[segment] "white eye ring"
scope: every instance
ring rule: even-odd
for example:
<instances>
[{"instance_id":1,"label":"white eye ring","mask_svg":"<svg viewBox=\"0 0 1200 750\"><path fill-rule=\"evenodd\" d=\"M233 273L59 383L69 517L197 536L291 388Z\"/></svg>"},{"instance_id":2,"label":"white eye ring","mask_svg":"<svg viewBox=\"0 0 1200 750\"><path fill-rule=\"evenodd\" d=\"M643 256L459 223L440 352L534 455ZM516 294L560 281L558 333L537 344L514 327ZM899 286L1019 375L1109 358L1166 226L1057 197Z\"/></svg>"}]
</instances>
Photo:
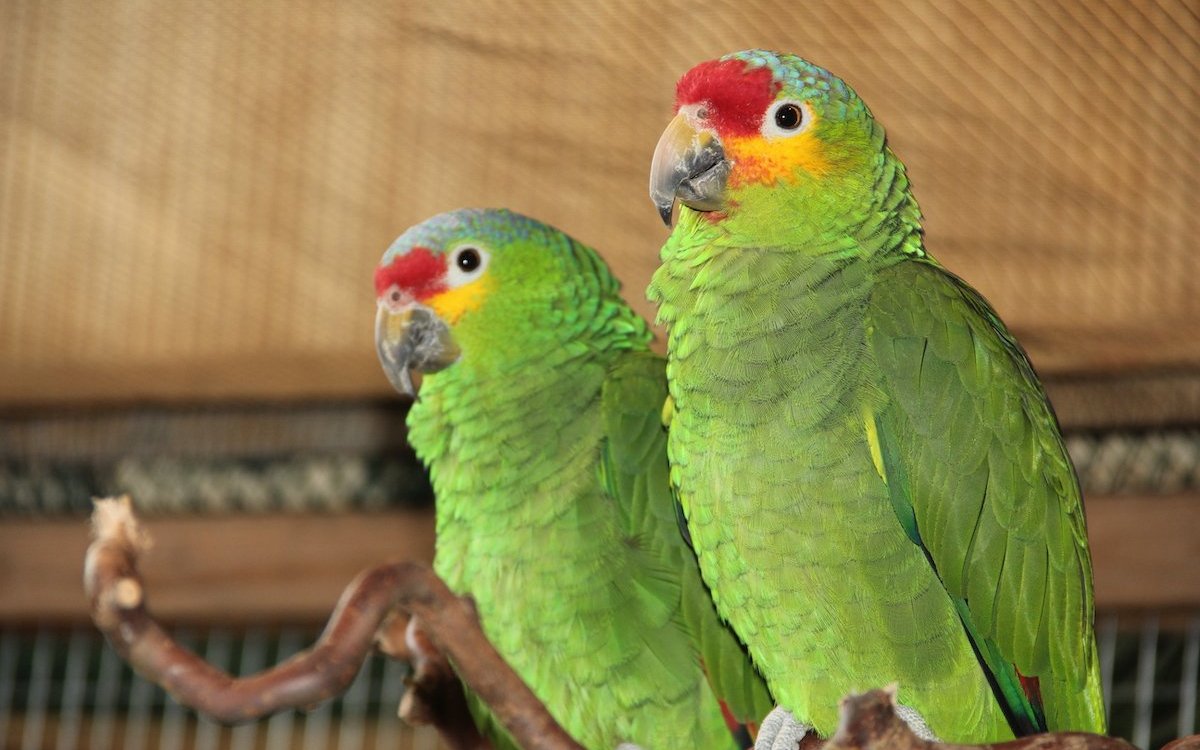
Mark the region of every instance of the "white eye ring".
<instances>
[{"instance_id":1,"label":"white eye ring","mask_svg":"<svg viewBox=\"0 0 1200 750\"><path fill-rule=\"evenodd\" d=\"M764 138L771 139L776 139L794 136L806 130L812 119L811 111L805 102L796 100L783 100L770 107L764 115L760 131Z\"/></svg>"},{"instance_id":2,"label":"white eye ring","mask_svg":"<svg viewBox=\"0 0 1200 750\"><path fill-rule=\"evenodd\" d=\"M449 261L446 279L448 287L455 288L475 280L481 276L489 265L490 253L477 243L467 243L454 248L449 254Z\"/></svg>"}]
</instances>

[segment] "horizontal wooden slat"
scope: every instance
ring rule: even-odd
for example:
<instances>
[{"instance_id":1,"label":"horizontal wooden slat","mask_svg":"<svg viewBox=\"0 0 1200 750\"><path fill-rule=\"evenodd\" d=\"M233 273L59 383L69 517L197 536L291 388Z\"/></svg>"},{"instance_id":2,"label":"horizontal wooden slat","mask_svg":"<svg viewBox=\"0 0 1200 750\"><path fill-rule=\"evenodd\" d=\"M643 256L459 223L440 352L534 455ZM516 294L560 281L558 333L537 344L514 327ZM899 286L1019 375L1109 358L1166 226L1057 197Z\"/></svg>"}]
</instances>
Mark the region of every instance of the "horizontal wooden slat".
<instances>
[{"instance_id":1,"label":"horizontal wooden slat","mask_svg":"<svg viewBox=\"0 0 1200 750\"><path fill-rule=\"evenodd\" d=\"M47 405L57 407L96 404L116 405L194 402L242 402L283 401L301 399L338 399L368 395L395 397L379 367L368 329L370 309L364 312L364 333L357 337L359 347L331 349L320 353L303 353L289 350L215 354L199 358L159 358L135 361L30 365L0 352L0 407L36 408Z\"/></svg>"},{"instance_id":2,"label":"horizontal wooden slat","mask_svg":"<svg viewBox=\"0 0 1200 750\"><path fill-rule=\"evenodd\" d=\"M173 404L94 408L34 407L0 410L0 461L105 464L132 457L165 456L200 460L305 454L410 455L404 426L409 401L397 395L385 384L380 398L243 403ZM1130 429L1152 427L1189 427L1200 423L1200 372L1192 373L1151 373L1112 378L1097 377L1051 378L1044 382L1064 430Z\"/></svg>"},{"instance_id":3,"label":"horizontal wooden slat","mask_svg":"<svg viewBox=\"0 0 1200 750\"><path fill-rule=\"evenodd\" d=\"M390 560L433 558L433 516L427 511L342 515L276 515L191 518L151 518L145 522L155 544L140 563L148 587L150 611L166 620L255 622L319 621L327 617L344 587L361 569ZM81 520L23 521L0 522L0 621L76 621L88 618L88 606L82 587L82 563L88 540L88 524Z\"/></svg>"},{"instance_id":4,"label":"horizontal wooden slat","mask_svg":"<svg viewBox=\"0 0 1200 750\"><path fill-rule=\"evenodd\" d=\"M1044 378L1043 383L1064 429L1156 428L1200 425L1200 370L1171 372L1135 372L1113 375L1088 374L1066 375L1052 375Z\"/></svg>"},{"instance_id":5,"label":"horizontal wooden slat","mask_svg":"<svg viewBox=\"0 0 1200 750\"><path fill-rule=\"evenodd\" d=\"M150 519L147 524L156 544L143 563L153 613L170 621L321 621L327 616L342 589L360 569L393 558L431 559L433 544L432 514L424 512L330 516L275 515L247 517ZM1200 608L1200 495L1168 497L1115 496L1090 498L1087 504L1098 606L1109 610ZM88 616L80 581L88 530L82 521L11 521L0 524L0 621L81 620Z\"/></svg>"},{"instance_id":6,"label":"horizontal wooden slat","mask_svg":"<svg viewBox=\"0 0 1200 750\"><path fill-rule=\"evenodd\" d=\"M389 398L373 400L333 400L247 404L243 403L195 404L182 406L90 409L28 408L0 415L0 461L108 464L131 458L168 457L194 460L235 459L269 456L324 455L392 456L409 455L405 423L409 401L393 393Z\"/></svg>"},{"instance_id":7,"label":"horizontal wooden slat","mask_svg":"<svg viewBox=\"0 0 1200 750\"><path fill-rule=\"evenodd\" d=\"M1138 608L1151 609L1200 608L1200 496L1190 494L1167 497L1135 496L1094 497L1087 500L1089 532L1094 567L1097 606L1111 609Z\"/></svg>"}]
</instances>

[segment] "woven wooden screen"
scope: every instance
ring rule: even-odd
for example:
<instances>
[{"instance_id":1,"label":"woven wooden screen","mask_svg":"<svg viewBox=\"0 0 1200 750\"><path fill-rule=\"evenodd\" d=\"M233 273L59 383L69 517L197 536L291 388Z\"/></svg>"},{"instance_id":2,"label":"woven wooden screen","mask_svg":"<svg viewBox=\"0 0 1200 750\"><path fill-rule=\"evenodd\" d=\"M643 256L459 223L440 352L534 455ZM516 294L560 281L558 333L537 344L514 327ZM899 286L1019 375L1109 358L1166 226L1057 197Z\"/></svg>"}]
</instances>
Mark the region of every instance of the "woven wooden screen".
<instances>
[{"instance_id":1,"label":"woven wooden screen","mask_svg":"<svg viewBox=\"0 0 1200 750\"><path fill-rule=\"evenodd\" d=\"M371 343L373 264L398 232L433 213L464 205L504 205L545 219L598 247L617 268L632 303L649 316L643 293L665 232L645 194L650 153L670 113L674 79L697 61L750 45L798 52L846 77L887 126L895 148L908 164L926 215L930 251L989 295L1049 376L1192 371L1200 364L1199 212L1200 24L1194 0L966 3L923 1L708 2L411 3L317 2L92 3L81 0L7 0L0 10L0 403L386 394Z\"/></svg>"}]
</instances>

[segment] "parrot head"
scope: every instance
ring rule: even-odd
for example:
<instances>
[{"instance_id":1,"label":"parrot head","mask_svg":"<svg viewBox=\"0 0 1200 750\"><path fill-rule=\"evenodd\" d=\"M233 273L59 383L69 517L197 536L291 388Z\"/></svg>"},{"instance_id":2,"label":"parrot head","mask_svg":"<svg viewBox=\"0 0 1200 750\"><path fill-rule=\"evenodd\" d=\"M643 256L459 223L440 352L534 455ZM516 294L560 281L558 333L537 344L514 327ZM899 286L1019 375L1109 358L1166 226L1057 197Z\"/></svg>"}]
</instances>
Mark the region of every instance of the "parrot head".
<instances>
[{"instance_id":1,"label":"parrot head","mask_svg":"<svg viewBox=\"0 0 1200 750\"><path fill-rule=\"evenodd\" d=\"M839 214L839 201L846 206L861 201L862 190L871 190L885 162L893 159L885 145L883 131L851 87L829 72L796 56L752 49L696 65L677 82L675 116L659 140L651 163L650 194L664 222L669 226L676 201L717 221L772 203L758 198L784 198L789 212Z\"/></svg>"},{"instance_id":2,"label":"parrot head","mask_svg":"<svg viewBox=\"0 0 1200 750\"><path fill-rule=\"evenodd\" d=\"M377 305L375 332L377 353L390 383L403 394L414 395L413 372L434 373L466 360L494 372L537 357L578 331L573 325L587 319L587 300L617 299L618 283L595 252L555 229L527 217L505 210L462 209L438 215L407 230L388 248L374 274Z\"/></svg>"}]
</instances>

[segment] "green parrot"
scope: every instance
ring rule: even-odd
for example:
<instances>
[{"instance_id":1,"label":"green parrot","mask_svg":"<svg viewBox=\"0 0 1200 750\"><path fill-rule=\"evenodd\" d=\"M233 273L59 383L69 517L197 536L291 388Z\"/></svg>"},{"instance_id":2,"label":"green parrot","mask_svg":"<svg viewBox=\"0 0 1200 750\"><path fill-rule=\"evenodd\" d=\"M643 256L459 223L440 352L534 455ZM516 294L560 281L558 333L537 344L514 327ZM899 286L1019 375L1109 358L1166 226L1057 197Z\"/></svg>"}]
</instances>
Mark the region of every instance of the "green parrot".
<instances>
[{"instance_id":1,"label":"green parrot","mask_svg":"<svg viewBox=\"0 0 1200 750\"><path fill-rule=\"evenodd\" d=\"M743 647L719 619L680 528L669 480L662 409L666 396L665 361L648 350L651 330L619 297L619 284L595 251L532 219L503 210L459 210L434 217L408 230L388 248L375 274L377 300L376 343L383 368L397 390L412 395L411 370L426 373L408 417L409 441L430 472L436 498L436 571L454 591L473 595L487 637L569 733L589 748L610 750L625 742L656 750L738 747L718 700L740 721L751 723L771 709L772 701ZM483 733L501 747L516 747L482 705L471 699L472 712Z\"/></svg>"},{"instance_id":2,"label":"green parrot","mask_svg":"<svg viewBox=\"0 0 1200 750\"><path fill-rule=\"evenodd\" d=\"M648 292L668 328L669 448L671 471L700 567L719 610L746 644L781 708L827 737L836 727L838 700L848 693L898 682L900 703L916 711L942 740L982 743L1043 730L1105 730L1095 637L1091 567L1080 491L1054 413L1025 354L985 299L926 253L919 210L902 165L866 106L843 80L796 56L751 49L700 64L678 80L674 118L657 144L651 168L650 195L668 226L674 204L682 205Z\"/></svg>"}]
</instances>

